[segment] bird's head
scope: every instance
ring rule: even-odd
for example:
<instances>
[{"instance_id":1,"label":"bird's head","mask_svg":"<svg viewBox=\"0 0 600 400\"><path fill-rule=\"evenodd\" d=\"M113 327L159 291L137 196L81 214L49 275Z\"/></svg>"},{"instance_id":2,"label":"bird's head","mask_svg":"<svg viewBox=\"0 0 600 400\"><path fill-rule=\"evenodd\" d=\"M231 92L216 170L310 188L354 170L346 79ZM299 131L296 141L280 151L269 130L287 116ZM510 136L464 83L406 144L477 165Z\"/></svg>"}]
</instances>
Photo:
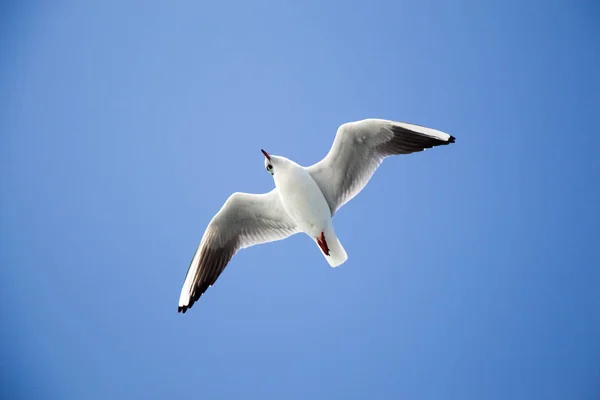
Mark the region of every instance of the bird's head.
<instances>
[{"instance_id":1,"label":"bird's head","mask_svg":"<svg viewBox=\"0 0 600 400\"><path fill-rule=\"evenodd\" d=\"M270 157L272 156L265 151L266 150L261 149L261 151L265 157L265 167L266 171L270 173L272 175L274 175L274 163L275 161L274 157Z\"/></svg>"},{"instance_id":2,"label":"bird's head","mask_svg":"<svg viewBox=\"0 0 600 400\"><path fill-rule=\"evenodd\" d=\"M265 157L265 169L274 177L277 170L279 177L286 174L295 167L299 167L298 165L286 157L269 154L265 150L261 149L261 151Z\"/></svg>"}]
</instances>

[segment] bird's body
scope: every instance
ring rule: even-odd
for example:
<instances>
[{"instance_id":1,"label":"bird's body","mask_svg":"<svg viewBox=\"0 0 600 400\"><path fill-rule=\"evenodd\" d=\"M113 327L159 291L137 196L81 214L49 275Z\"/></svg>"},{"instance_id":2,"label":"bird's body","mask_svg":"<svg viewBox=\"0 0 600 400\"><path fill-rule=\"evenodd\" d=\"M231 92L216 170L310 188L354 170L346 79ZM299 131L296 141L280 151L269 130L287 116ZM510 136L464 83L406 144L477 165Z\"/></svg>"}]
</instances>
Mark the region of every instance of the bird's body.
<instances>
[{"instance_id":1,"label":"bird's body","mask_svg":"<svg viewBox=\"0 0 600 400\"><path fill-rule=\"evenodd\" d=\"M300 230L316 241L323 235L329 248L328 254L324 254L330 265L335 267L346 261L347 255L336 235L333 227L331 210L319 187L316 183L307 169L284 157L276 156L271 156L272 163L277 166L277 171L274 175L274 182L285 211Z\"/></svg>"},{"instance_id":2,"label":"bird's body","mask_svg":"<svg viewBox=\"0 0 600 400\"><path fill-rule=\"evenodd\" d=\"M273 156L272 160L277 162L277 172L274 176L274 181L280 197L284 209L300 230L312 237L318 236L328 224L331 224L331 213L328 205L322 193L310 174L302 167L290 160L280 157Z\"/></svg>"},{"instance_id":3,"label":"bird's body","mask_svg":"<svg viewBox=\"0 0 600 400\"><path fill-rule=\"evenodd\" d=\"M454 144L454 137L440 131L411 124L378 119L368 119L344 124L339 128L332 146L326 157L312 166L303 167L285 157L270 155L263 150L266 170L273 176L275 187L271 192L263 194L233 193L209 224L188 269L180 297L178 311L185 313L216 280L235 253L240 249L259 244L283 239L300 232L305 233L315 241L331 267L335 267L344 263L348 257L334 230L332 218L336 211L360 192L368 182L375 171L386 157L398 154L408 154L441 145Z\"/></svg>"}]
</instances>

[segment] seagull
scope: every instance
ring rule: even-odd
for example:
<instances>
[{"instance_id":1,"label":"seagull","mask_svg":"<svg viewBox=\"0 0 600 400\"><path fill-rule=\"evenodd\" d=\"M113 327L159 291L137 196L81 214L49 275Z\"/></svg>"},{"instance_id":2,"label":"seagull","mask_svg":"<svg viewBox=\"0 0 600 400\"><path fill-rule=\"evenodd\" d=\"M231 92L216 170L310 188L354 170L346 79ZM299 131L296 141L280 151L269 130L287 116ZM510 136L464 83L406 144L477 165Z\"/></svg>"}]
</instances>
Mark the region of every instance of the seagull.
<instances>
[{"instance_id":1,"label":"seagull","mask_svg":"<svg viewBox=\"0 0 600 400\"><path fill-rule=\"evenodd\" d=\"M367 184L378 167L388 156L412 153L455 142L455 137L441 131L412 124L381 119L366 119L343 124L338 129L332 146L326 157L312 166L304 167L285 157L270 154L263 150L265 169L273 178L276 188L265 194L233 193L208 225L188 269L180 295L178 311L184 313L214 284L233 256L241 249L264 243L281 240L302 232L308 235L316 244L331 267L337 267L345 262L348 256L336 234L331 219L339 209L358 194Z\"/></svg>"}]
</instances>

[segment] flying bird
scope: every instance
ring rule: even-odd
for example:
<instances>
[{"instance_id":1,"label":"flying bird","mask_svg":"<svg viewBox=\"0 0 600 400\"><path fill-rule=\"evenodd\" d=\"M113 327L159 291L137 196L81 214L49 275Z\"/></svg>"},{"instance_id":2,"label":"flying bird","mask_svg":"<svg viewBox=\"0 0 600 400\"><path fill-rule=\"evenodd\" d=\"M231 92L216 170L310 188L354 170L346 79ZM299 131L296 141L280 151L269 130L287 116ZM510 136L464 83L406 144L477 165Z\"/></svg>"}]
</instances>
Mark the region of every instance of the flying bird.
<instances>
[{"instance_id":1,"label":"flying bird","mask_svg":"<svg viewBox=\"0 0 600 400\"><path fill-rule=\"evenodd\" d=\"M287 158L270 154L263 150L265 169L274 179L275 189L265 194L233 193L208 225L188 269L179 299L178 312L186 312L217 279L236 252L247 247L283 239L300 232L307 234L317 245L331 267L336 267L344 263L348 257L333 227L332 218L336 212L362 190L383 160L388 156L418 152L431 148L456 142L454 137L438 130L401 122L379 119L367 119L343 124L339 127L330 151L322 160L311 166L304 167Z\"/></svg>"}]
</instances>

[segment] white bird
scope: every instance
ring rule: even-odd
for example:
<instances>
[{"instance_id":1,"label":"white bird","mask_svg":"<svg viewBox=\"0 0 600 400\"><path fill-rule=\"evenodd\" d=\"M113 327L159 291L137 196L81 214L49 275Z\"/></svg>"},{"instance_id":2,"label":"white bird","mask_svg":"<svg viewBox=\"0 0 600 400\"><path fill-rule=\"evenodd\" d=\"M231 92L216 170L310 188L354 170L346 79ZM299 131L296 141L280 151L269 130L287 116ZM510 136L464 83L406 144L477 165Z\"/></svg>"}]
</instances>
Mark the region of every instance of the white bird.
<instances>
[{"instance_id":1,"label":"white bird","mask_svg":"<svg viewBox=\"0 0 600 400\"><path fill-rule=\"evenodd\" d=\"M348 257L334 230L332 218L336 211L360 192L368 182L375 171L386 157L399 154L408 154L441 145L445 145L456 142L454 137L441 131L411 124L379 119L367 119L344 124L339 127L333 145L324 159L309 167L303 167L284 157L271 155L261 149L265 157L265 169L274 177L275 189L264 194L233 193L209 223L188 269L179 300L178 312L186 312L217 279L233 256L238 250L255 245L284 239L302 231L316 242L331 267L335 267L344 263Z\"/></svg>"}]
</instances>

